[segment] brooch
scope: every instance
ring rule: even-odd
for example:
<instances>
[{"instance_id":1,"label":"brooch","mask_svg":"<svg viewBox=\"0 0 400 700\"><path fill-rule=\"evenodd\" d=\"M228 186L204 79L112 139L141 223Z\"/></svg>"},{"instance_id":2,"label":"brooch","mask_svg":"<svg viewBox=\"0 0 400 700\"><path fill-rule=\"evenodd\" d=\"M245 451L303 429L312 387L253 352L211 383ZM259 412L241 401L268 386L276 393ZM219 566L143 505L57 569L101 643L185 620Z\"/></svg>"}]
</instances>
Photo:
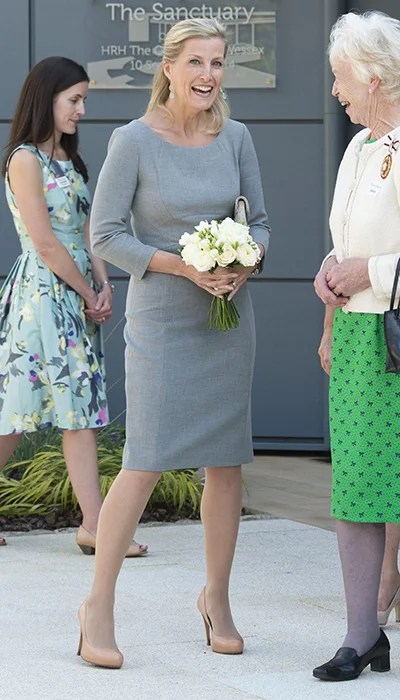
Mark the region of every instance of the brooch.
<instances>
[{"instance_id":1,"label":"brooch","mask_svg":"<svg viewBox=\"0 0 400 700\"><path fill-rule=\"evenodd\" d=\"M385 143L385 146L388 147L389 151L384 158L380 170L380 174L382 179L386 179L388 176L392 167L392 155L396 152L399 145L399 140L394 140L389 134L389 143Z\"/></svg>"}]
</instances>

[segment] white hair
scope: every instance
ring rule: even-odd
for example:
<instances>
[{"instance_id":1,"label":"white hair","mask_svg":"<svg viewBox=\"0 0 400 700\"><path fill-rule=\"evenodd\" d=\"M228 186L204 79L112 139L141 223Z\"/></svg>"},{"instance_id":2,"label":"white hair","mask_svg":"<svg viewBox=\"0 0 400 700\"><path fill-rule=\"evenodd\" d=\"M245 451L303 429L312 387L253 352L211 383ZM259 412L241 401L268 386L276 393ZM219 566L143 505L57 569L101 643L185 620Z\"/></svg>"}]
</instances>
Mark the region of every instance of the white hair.
<instances>
[{"instance_id":1,"label":"white hair","mask_svg":"<svg viewBox=\"0 0 400 700\"><path fill-rule=\"evenodd\" d=\"M331 31L328 52L330 62L336 59L349 61L355 75L361 82L368 84L375 76L381 80L380 90L389 102L395 102L400 99L400 21L378 11L372 11L361 14L352 12L342 15L334 25Z\"/></svg>"}]
</instances>

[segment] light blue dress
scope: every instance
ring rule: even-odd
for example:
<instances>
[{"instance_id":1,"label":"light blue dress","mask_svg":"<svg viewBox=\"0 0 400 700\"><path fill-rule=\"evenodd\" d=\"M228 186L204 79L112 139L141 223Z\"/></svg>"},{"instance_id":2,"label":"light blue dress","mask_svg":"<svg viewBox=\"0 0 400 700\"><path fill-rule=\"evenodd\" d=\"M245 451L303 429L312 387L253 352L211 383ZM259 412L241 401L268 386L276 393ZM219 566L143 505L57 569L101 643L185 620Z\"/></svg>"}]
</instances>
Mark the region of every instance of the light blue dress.
<instances>
[{"instance_id":1,"label":"light blue dress","mask_svg":"<svg viewBox=\"0 0 400 700\"><path fill-rule=\"evenodd\" d=\"M104 359L100 327L85 318L83 298L51 271L38 255L20 214L6 176L6 196L21 243L22 251L0 291L0 435L30 432L53 426L65 429L79 429L100 427L108 422ZM72 161L52 161L48 156L29 145L22 145L38 157L43 173L43 188L53 232L66 248L84 277L93 286L90 257L85 248L84 225L90 207L90 195L81 175L75 171ZM61 175L68 176L69 186L59 187L55 178Z\"/></svg>"}]
</instances>

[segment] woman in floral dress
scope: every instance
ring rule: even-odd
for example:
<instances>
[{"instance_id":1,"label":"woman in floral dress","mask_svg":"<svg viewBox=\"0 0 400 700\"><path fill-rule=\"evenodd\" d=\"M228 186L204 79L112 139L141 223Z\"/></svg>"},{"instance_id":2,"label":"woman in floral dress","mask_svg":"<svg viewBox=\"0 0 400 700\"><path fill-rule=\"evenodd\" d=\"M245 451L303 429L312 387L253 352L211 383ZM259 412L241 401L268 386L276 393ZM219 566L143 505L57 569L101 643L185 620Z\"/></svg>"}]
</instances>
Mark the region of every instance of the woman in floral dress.
<instances>
[{"instance_id":1,"label":"woman in floral dress","mask_svg":"<svg viewBox=\"0 0 400 700\"><path fill-rule=\"evenodd\" d=\"M90 205L87 169L78 151L77 123L85 111L84 104L88 89L88 76L82 67L67 58L50 57L37 64L27 76L12 125L11 137L3 162L7 201L20 239L22 251L0 291L0 470L4 467L24 434L55 426L63 430L63 450L70 478L83 514L83 521L76 540L84 553L94 553L98 516L102 502L98 477L96 429L108 423L104 355L101 326L112 313L112 287L108 281L105 263L90 253L88 216ZM127 555L136 556L147 550L133 542Z\"/></svg>"}]
</instances>

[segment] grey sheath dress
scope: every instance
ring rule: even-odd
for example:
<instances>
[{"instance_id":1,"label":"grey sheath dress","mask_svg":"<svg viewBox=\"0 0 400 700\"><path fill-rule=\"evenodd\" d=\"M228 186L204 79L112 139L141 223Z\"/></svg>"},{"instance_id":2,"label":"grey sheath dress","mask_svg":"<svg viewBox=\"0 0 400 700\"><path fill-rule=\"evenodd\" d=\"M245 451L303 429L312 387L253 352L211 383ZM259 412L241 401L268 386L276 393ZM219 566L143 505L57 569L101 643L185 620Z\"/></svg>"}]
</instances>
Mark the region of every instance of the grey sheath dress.
<instances>
[{"instance_id":1,"label":"grey sheath dress","mask_svg":"<svg viewBox=\"0 0 400 700\"><path fill-rule=\"evenodd\" d=\"M97 185L92 209L91 236L93 252L131 275L126 304L126 437L123 465L126 469L156 471L216 466L233 466L252 461L251 392L255 352L255 327L253 310L247 284L234 297L240 316L239 328L225 332L208 329L208 313L212 296L184 277L147 271L150 260L157 250L178 254L180 236L186 231L190 233L201 220L222 219L233 214L235 198L241 193L249 199L251 235L267 249L269 233L258 164L250 134L243 124L229 119L214 141L202 147L183 147L167 142L141 121L135 120L113 132ZM127 220L130 211L134 237L127 232Z\"/></svg>"}]
</instances>

